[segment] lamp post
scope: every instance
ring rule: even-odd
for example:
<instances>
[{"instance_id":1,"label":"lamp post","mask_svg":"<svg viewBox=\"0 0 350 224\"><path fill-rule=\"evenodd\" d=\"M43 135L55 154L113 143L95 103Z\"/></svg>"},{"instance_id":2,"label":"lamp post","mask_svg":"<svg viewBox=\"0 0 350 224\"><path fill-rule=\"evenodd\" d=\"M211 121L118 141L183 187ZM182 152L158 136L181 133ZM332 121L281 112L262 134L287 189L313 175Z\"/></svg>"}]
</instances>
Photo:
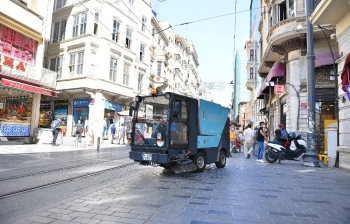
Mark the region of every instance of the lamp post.
<instances>
[{"instance_id":1,"label":"lamp post","mask_svg":"<svg viewBox=\"0 0 350 224\"><path fill-rule=\"evenodd\" d=\"M315 88L315 58L313 42L313 26L309 20L309 16L311 13L312 0L306 0L306 13L307 35L307 84L308 106L308 128L307 145L307 149L304 160L304 166L311 167L320 167L315 147Z\"/></svg>"}]
</instances>

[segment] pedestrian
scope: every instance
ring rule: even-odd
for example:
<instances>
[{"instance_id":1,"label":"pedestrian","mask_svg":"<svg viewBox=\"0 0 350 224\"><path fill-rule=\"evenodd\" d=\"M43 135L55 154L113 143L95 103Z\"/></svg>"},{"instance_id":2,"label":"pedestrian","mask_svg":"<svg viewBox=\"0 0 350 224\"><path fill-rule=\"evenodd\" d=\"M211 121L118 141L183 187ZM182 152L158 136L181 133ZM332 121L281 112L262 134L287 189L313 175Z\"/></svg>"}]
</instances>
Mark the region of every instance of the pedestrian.
<instances>
[{"instance_id":1,"label":"pedestrian","mask_svg":"<svg viewBox=\"0 0 350 224\"><path fill-rule=\"evenodd\" d=\"M83 129L83 123L82 125L81 120L78 120L78 122L76 126L76 136L78 137L78 141L81 142L81 136Z\"/></svg>"},{"instance_id":2,"label":"pedestrian","mask_svg":"<svg viewBox=\"0 0 350 224\"><path fill-rule=\"evenodd\" d=\"M263 158L263 154L265 146L264 145L264 140L267 140L267 137L265 133L264 132L264 128L263 126L264 122L260 122L259 124L257 140L259 147L257 158L257 162L259 162L264 163L265 161L261 158Z\"/></svg>"},{"instance_id":3,"label":"pedestrian","mask_svg":"<svg viewBox=\"0 0 350 224\"><path fill-rule=\"evenodd\" d=\"M244 139L245 137L244 146L244 153L247 159L248 158L249 160L251 154L253 150L254 134L253 130L251 128L251 124L248 124L246 129L244 131Z\"/></svg>"},{"instance_id":4,"label":"pedestrian","mask_svg":"<svg viewBox=\"0 0 350 224\"><path fill-rule=\"evenodd\" d=\"M112 124L111 131L112 138L111 143L112 145L115 138L115 136L116 128L114 124Z\"/></svg>"},{"instance_id":5,"label":"pedestrian","mask_svg":"<svg viewBox=\"0 0 350 224\"><path fill-rule=\"evenodd\" d=\"M282 145L283 147L287 140L288 139L283 136L282 137L282 132L284 128L284 125L282 124L278 124L278 129L275 130L274 134L274 138L272 142L275 144L281 145L281 147Z\"/></svg>"},{"instance_id":6,"label":"pedestrian","mask_svg":"<svg viewBox=\"0 0 350 224\"><path fill-rule=\"evenodd\" d=\"M52 144L53 146L57 146L56 143L56 139L57 141L58 134L60 130L61 120L60 118L57 118L51 122L51 130L53 134L53 139Z\"/></svg>"},{"instance_id":7,"label":"pedestrian","mask_svg":"<svg viewBox=\"0 0 350 224\"><path fill-rule=\"evenodd\" d=\"M230 128L230 145L231 153L236 152L238 152L235 150L235 146L236 132L234 126L232 125Z\"/></svg>"},{"instance_id":8,"label":"pedestrian","mask_svg":"<svg viewBox=\"0 0 350 224\"><path fill-rule=\"evenodd\" d=\"M245 139L243 134L240 130L239 133L238 137L239 141L239 153L243 152L241 151L242 147L243 145L244 147L244 143ZM243 149L244 151L244 148Z\"/></svg>"},{"instance_id":9,"label":"pedestrian","mask_svg":"<svg viewBox=\"0 0 350 224\"><path fill-rule=\"evenodd\" d=\"M119 137L118 144L120 144L120 140L122 139L123 140L123 144L125 144L125 129L124 124L121 124L120 128L119 129Z\"/></svg>"}]
</instances>

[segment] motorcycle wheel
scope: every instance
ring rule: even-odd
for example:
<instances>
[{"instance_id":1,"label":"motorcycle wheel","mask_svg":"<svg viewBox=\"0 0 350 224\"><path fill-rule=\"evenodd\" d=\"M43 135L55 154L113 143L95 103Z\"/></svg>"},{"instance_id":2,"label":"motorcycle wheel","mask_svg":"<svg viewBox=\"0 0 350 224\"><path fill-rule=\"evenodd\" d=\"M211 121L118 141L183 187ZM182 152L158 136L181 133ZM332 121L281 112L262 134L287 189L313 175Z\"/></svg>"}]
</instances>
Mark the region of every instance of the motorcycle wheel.
<instances>
[{"instance_id":1,"label":"motorcycle wheel","mask_svg":"<svg viewBox=\"0 0 350 224\"><path fill-rule=\"evenodd\" d=\"M269 163L275 163L276 162L278 158L273 157L270 153L270 150L267 150L265 153L265 160Z\"/></svg>"}]
</instances>

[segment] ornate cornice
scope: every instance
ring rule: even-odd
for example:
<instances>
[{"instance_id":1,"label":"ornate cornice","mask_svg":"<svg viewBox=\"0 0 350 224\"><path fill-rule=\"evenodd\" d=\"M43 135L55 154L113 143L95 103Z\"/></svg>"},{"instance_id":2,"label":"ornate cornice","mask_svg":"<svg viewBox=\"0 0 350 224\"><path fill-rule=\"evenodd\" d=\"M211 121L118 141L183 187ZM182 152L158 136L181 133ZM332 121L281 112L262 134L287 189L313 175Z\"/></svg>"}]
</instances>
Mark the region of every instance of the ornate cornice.
<instances>
[{"instance_id":1,"label":"ornate cornice","mask_svg":"<svg viewBox=\"0 0 350 224\"><path fill-rule=\"evenodd\" d=\"M275 62L276 61L264 61L264 65L268 67L272 68L272 67Z\"/></svg>"},{"instance_id":2,"label":"ornate cornice","mask_svg":"<svg viewBox=\"0 0 350 224\"><path fill-rule=\"evenodd\" d=\"M289 52L300 49L302 53L302 56L306 54L306 48L305 44L306 36L304 35L299 36L301 37L291 39L284 42L278 45L273 45L271 46L271 50L272 52L276 52L281 55L282 55L287 58Z\"/></svg>"}]
</instances>

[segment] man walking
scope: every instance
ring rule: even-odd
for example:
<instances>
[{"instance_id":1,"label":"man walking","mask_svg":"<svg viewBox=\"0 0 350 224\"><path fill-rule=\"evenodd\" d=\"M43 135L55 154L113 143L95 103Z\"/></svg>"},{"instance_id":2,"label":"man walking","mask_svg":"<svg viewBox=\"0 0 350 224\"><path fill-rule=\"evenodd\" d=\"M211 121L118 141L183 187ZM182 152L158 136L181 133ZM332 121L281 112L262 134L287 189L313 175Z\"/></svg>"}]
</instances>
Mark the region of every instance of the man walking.
<instances>
[{"instance_id":1,"label":"man walking","mask_svg":"<svg viewBox=\"0 0 350 224\"><path fill-rule=\"evenodd\" d=\"M112 145L115 137L116 128L114 124L113 123L111 129L112 141L111 139L111 143Z\"/></svg>"},{"instance_id":2,"label":"man walking","mask_svg":"<svg viewBox=\"0 0 350 224\"><path fill-rule=\"evenodd\" d=\"M81 136L83 129L83 125L82 125L80 120L78 120L78 124L76 126L76 134L78 137L78 141L81 142Z\"/></svg>"},{"instance_id":3,"label":"man walking","mask_svg":"<svg viewBox=\"0 0 350 224\"><path fill-rule=\"evenodd\" d=\"M251 128L251 124L248 124L246 129L244 131L244 139L245 137L244 146L244 153L247 159L251 158L250 157L250 153L251 153L253 149L253 145L254 139L253 130Z\"/></svg>"},{"instance_id":4,"label":"man walking","mask_svg":"<svg viewBox=\"0 0 350 224\"><path fill-rule=\"evenodd\" d=\"M125 144L125 129L124 124L121 124L121 127L119 129L119 137L118 144L120 144L120 140L122 139L123 140L123 144Z\"/></svg>"},{"instance_id":5,"label":"man walking","mask_svg":"<svg viewBox=\"0 0 350 224\"><path fill-rule=\"evenodd\" d=\"M265 161L261 158L263 158L263 154L265 146L264 147L264 142L265 138L267 141L267 136L265 134L263 130L263 126L264 122L260 122L259 124L257 140L259 147L258 151L257 162L259 162L264 163Z\"/></svg>"},{"instance_id":6,"label":"man walking","mask_svg":"<svg viewBox=\"0 0 350 224\"><path fill-rule=\"evenodd\" d=\"M61 120L60 118L56 118L56 119L52 121L51 126L51 130L53 134L53 139L52 144L53 146L57 146L56 143L56 142L58 135L59 132L59 128L61 124Z\"/></svg>"}]
</instances>

